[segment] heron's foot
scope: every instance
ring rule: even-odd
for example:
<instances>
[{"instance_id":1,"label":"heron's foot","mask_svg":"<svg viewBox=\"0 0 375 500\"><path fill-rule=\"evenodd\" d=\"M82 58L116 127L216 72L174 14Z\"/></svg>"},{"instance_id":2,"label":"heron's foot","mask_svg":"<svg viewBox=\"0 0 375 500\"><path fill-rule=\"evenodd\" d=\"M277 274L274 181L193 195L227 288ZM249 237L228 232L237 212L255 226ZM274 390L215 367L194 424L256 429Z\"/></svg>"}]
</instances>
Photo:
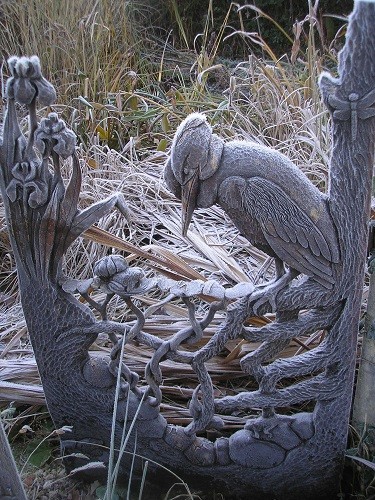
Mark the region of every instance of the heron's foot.
<instances>
[{"instance_id":1,"label":"heron's foot","mask_svg":"<svg viewBox=\"0 0 375 500\"><path fill-rule=\"evenodd\" d=\"M279 278L270 283L253 293L250 297L251 302L255 301L252 307L253 311L256 316L260 316L259 312L261 307L268 303L271 309L269 312L276 312L277 306L276 301L278 293L282 290L296 277L296 273L289 270Z\"/></svg>"},{"instance_id":2,"label":"heron's foot","mask_svg":"<svg viewBox=\"0 0 375 500\"><path fill-rule=\"evenodd\" d=\"M276 429L279 423L276 415L273 412L273 415L269 417L264 418L263 416L255 419L251 419L246 422L244 429L250 431L253 437L257 439L272 439L273 435L273 430Z\"/></svg>"},{"instance_id":3,"label":"heron's foot","mask_svg":"<svg viewBox=\"0 0 375 500\"><path fill-rule=\"evenodd\" d=\"M252 299L256 299L254 304L252 308L255 316L261 316L260 311L259 313L261 307L266 304L270 304L269 305L271 309L269 312L276 312L276 296L270 289L272 285L266 287L262 290L253 294Z\"/></svg>"}]
</instances>

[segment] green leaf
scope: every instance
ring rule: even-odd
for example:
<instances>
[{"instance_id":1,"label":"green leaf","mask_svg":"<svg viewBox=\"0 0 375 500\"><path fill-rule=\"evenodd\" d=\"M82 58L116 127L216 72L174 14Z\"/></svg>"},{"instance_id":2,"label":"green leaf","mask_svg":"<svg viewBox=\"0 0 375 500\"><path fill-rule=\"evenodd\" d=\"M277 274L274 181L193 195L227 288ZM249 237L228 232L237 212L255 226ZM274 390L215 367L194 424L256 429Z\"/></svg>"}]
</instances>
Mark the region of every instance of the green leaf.
<instances>
[{"instance_id":1,"label":"green leaf","mask_svg":"<svg viewBox=\"0 0 375 500\"><path fill-rule=\"evenodd\" d=\"M180 91L176 90L175 95L176 102L177 101L182 102L186 102L186 99L185 98Z\"/></svg>"},{"instance_id":2,"label":"green leaf","mask_svg":"<svg viewBox=\"0 0 375 500\"><path fill-rule=\"evenodd\" d=\"M78 99L81 103L88 107L88 108L93 109L93 107L91 103L86 100L83 96L79 96Z\"/></svg>"},{"instance_id":3,"label":"green leaf","mask_svg":"<svg viewBox=\"0 0 375 500\"><path fill-rule=\"evenodd\" d=\"M103 109L106 109L106 106L103 104L95 102L92 102L91 105L94 109L99 110L99 111Z\"/></svg>"},{"instance_id":4,"label":"green leaf","mask_svg":"<svg viewBox=\"0 0 375 500\"><path fill-rule=\"evenodd\" d=\"M107 487L105 486L99 486L95 491L95 495L96 495L98 499L103 499L105 496L107 489ZM111 496L111 500L120 500L120 496L114 491L113 491Z\"/></svg>"},{"instance_id":5,"label":"green leaf","mask_svg":"<svg viewBox=\"0 0 375 500\"><path fill-rule=\"evenodd\" d=\"M16 411L16 408L12 406L9 407L4 409L5 410L0 411L0 418L4 419L13 418Z\"/></svg>"},{"instance_id":6,"label":"green leaf","mask_svg":"<svg viewBox=\"0 0 375 500\"><path fill-rule=\"evenodd\" d=\"M346 456L351 459L375 471L375 463L357 456L353 456L346 453Z\"/></svg>"},{"instance_id":7,"label":"green leaf","mask_svg":"<svg viewBox=\"0 0 375 500\"><path fill-rule=\"evenodd\" d=\"M106 486L99 486L95 491L95 495L96 495L98 499L103 499L105 495L107 489Z\"/></svg>"},{"instance_id":8,"label":"green leaf","mask_svg":"<svg viewBox=\"0 0 375 500\"><path fill-rule=\"evenodd\" d=\"M99 125L97 125L96 128L96 132L98 133L101 140L108 141L109 135L109 134L108 130L105 129Z\"/></svg>"},{"instance_id":9,"label":"green leaf","mask_svg":"<svg viewBox=\"0 0 375 500\"><path fill-rule=\"evenodd\" d=\"M27 446L27 450L29 453L29 457L28 462L32 465L36 467L40 467L44 465L51 457L51 447L47 441L42 442L39 446L33 441Z\"/></svg>"},{"instance_id":10,"label":"green leaf","mask_svg":"<svg viewBox=\"0 0 375 500\"><path fill-rule=\"evenodd\" d=\"M132 96L128 99L127 103L131 109L135 111L138 110L138 100L136 96Z\"/></svg>"},{"instance_id":11,"label":"green leaf","mask_svg":"<svg viewBox=\"0 0 375 500\"><path fill-rule=\"evenodd\" d=\"M164 133L168 133L170 131L171 127L169 122L167 113L164 113L161 120L162 131L163 129Z\"/></svg>"},{"instance_id":12,"label":"green leaf","mask_svg":"<svg viewBox=\"0 0 375 500\"><path fill-rule=\"evenodd\" d=\"M157 151L165 152L167 147L168 142L167 139L163 138L164 139L161 139L157 147Z\"/></svg>"},{"instance_id":13,"label":"green leaf","mask_svg":"<svg viewBox=\"0 0 375 500\"><path fill-rule=\"evenodd\" d=\"M356 456L358 453L358 447L354 447L356 448L351 448L346 450L346 456L350 457L352 456Z\"/></svg>"}]
</instances>

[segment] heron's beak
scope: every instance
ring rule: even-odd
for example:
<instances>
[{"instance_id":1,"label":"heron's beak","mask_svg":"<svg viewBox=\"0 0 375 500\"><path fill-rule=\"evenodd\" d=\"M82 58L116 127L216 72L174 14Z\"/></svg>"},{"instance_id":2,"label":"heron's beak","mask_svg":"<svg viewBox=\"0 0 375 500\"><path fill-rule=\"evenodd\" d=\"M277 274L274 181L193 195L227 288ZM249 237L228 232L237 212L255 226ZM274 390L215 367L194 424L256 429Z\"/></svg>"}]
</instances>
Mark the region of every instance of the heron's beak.
<instances>
[{"instance_id":1,"label":"heron's beak","mask_svg":"<svg viewBox=\"0 0 375 500\"><path fill-rule=\"evenodd\" d=\"M183 236L186 236L188 228L192 218L193 213L196 207L196 203L199 191L199 180L198 169L194 176L182 186L181 196L182 208L182 232Z\"/></svg>"}]
</instances>

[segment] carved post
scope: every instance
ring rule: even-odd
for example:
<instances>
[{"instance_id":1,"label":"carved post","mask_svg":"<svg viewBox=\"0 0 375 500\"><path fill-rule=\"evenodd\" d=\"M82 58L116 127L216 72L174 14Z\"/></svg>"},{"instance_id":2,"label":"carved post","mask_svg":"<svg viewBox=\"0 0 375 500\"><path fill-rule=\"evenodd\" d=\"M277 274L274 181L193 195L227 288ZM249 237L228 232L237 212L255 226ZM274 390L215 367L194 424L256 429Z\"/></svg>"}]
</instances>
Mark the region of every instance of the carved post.
<instances>
[{"instance_id":1,"label":"carved post","mask_svg":"<svg viewBox=\"0 0 375 500\"><path fill-rule=\"evenodd\" d=\"M324 99L332 115L333 127L333 149L331 162L329 195L331 200L331 212L337 228L342 254L342 269L340 269L340 292L345 304L343 312L337 326L338 340L342 357L339 367L343 378L348 381L342 397L327 407L323 413L326 419L341 412L343 416L342 423L337 422L338 429L346 429L352 397L351 391L353 378L360 306L363 287L363 278L366 256L371 198L371 184L374 161L375 121L375 34L373 29L375 21L375 2L371 1L356 1L354 11L350 19L345 47L340 54L339 79L332 79L323 74L320 83ZM337 445L344 449L346 444L346 430L338 435ZM324 434L328 437L329 427Z\"/></svg>"},{"instance_id":2,"label":"carved post","mask_svg":"<svg viewBox=\"0 0 375 500\"><path fill-rule=\"evenodd\" d=\"M259 467L261 462L250 459L250 447L257 458L266 453L266 442L275 444L283 425L293 427L293 423L283 420L272 408L303 400L316 400L315 410L309 418L313 431L302 449L290 451L277 467L277 451L269 444L268 453L275 461L258 481L267 478L268 491L283 497L306 496L313 488L315 496L333 494L337 486L346 443L353 384L356 346L367 242L367 222L369 217L372 170L374 161L375 71L375 6L373 1L357 1L350 19L345 47L340 54L339 78L335 79L326 73L321 76L320 85L324 100L332 116L333 149L329 173L328 198L320 197L286 158L252 143L222 143L212 131L202 115L191 115L179 126L172 147L171 158L166 167L166 180L172 192L181 199L183 207L183 229L186 233L194 208L218 204L226 211L238 228L253 244L276 258L277 279L275 283L254 293L231 308L225 325L195 357L194 364L202 370L206 361L221 350L227 340L241 336L250 341L264 341L261 347L241 360L243 370L255 376L259 383L260 391L225 397L212 403L208 384L203 399L199 428L208 427L214 409L220 412L245 411L257 404L263 408L262 418L247 423L244 431L236 433L230 440L239 447L235 459L244 466ZM289 360L280 360L264 365L282 350L290 338L321 329L326 329L326 339L318 349ZM277 311L276 322L261 329L244 328L243 323L248 316L273 310ZM309 375L314 377L281 390L276 390L276 382L287 377ZM287 476L289 470L293 470L294 485L288 484L278 474L282 469ZM308 479L300 466L309 463ZM301 273L309 277L295 281L295 276ZM289 442L285 434L282 446L286 450ZM289 272L284 273L282 262L288 263ZM245 455L245 441L248 445L246 458L239 453L240 448ZM272 479L266 474L272 470Z\"/></svg>"},{"instance_id":3,"label":"carved post","mask_svg":"<svg viewBox=\"0 0 375 500\"><path fill-rule=\"evenodd\" d=\"M17 470L11 450L0 417L0 498L4 500L26 500L26 496L22 484L20 477Z\"/></svg>"},{"instance_id":4,"label":"carved post","mask_svg":"<svg viewBox=\"0 0 375 500\"><path fill-rule=\"evenodd\" d=\"M370 280L368 295L366 316L362 344L361 360L358 375L355 394L355 398L353 406L353 423L358 433L363 441L373 453L375 449L375 387L374 383L375 379L375 285L374 250L372 247L369 266ZM372 221L372 229L370 233L372 244L374 226Z\"/></svg>"},{"instance_id":5,"label":"carved post","mask_svg":"<svg viewBox=\"0 0 375 500\"><path fill-rule=\"evenodd\" d=\"M183 122L176 133L165 175L170 189L182 200L185 233L196 206L207 207L218 202L250 241L276 258L276 282L261 288L229 289L197 281L184 287L146 279L140 269L130 268L121 256L108 256L94 265L94 278L83 282L67 280L62 271L61 260L71 243L115 206L126 216L126 204L118 193L81 211L77 208L82 174L74 146L75 136L54 113L37 123L36 102L49 106L56 99L53 87L43 78L37 57L9 59L12 76L7 83L7 108L0 159L0 184L17 268L23 308L50 413L57 427L70 426L72 430L61 436L67 469L100 461L107 467L112 455L117 456L123 433L132 430L119 471L124 482L132 469L132 483L142 479L144 458L149 460L147 477L153 494L175 482L164 470L170 469L204 492L214 490L236 497L299 499L331 498L336 494L345 450L353 382L356 343L366 245L372 169L374 157L375 1L357 1L350 20L346 45L340 55L338 80L322 74L321 89L333 121L333 145L328 196L321 194L286 157L277 152L250 142L228 142L215 135L202 115L195 113ZM240 361L245 376L255 377L260 389L215 399L210 374L205 362L221 351L227 340L237 338L261 343L260 347ZM146 316L133 302L133 294L145 293L159 282L159 288L182 298L189 313L189 325L164 341L143 331ZM185 428L168 424L160 412L162 373L160 363L166 359L190 365L199 383L190 402L191 423ZM121 346L135 340L155 351L145 370L143 386L120 358ZM325 330L325 339L317 348L289 359L276 359L290 339ZM224 434L213 442L201 436L211 427L220 432L224 425L223 414L239 411L250 415L244 428L229 436ZM92 359L87 351L99 333L106 333L114 345L110 359ZM108 319L107 304L116 293L134 317L123 324ZM226 319L207 344L192 353L191 346L201 341L204 332L218 310L227 310ZM262 328L246 326L247 317L276 310L276 320ZM15 102L27 105L30 117L29 134L25 137L20 131ZM213 301L203 318L197 319L191 296L211 296ZM314 411L285 415L279 410L309 400ZM61 162L70 161L71 175L67 184L61 176ZM102 465L96 470L86 468L86 474L106 479L107 471ZM93 291L99 289L107 296L101 303ZM251 416L255 407L263 409L257 418ZM118 397L116 419L111 418ZM116 391L116 376L121 381ZM282 389L276 384L285 379ZM80 294L85 303L76 300Z\"/></svg>"}]
</instances>

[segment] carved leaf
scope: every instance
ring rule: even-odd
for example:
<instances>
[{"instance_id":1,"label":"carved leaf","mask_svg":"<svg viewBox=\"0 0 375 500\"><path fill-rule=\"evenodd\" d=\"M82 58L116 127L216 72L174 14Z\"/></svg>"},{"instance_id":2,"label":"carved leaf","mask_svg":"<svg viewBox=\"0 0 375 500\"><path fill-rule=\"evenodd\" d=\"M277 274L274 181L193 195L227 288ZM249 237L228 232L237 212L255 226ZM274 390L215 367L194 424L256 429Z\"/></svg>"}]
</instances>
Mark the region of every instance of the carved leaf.
<instances>
[{"instance_id":1,"label":"carved leaf","mask_svg":"<svg viewBox=\"0 0 375 500\"><path fill-rule=\"evenodd\" d=\"M110 197L98 202L94 204L82 211L77 214L71 227L71 236L78 237L81 233L85 231L89 228L112 209L116 200L112 197Z\"/></svg>"},{"instance_id":2,"label":"carved leaf","mask_svg":"<svg viewBox=\"0 0 375 500\"><path fill-rule=\"evenodd\" d=\"M59 261L61 257L61 254L56 252L55 241L59 234L57 227L59 224L59 209L62 198L64 194L64 188L62 183L58 183L54 189L41 221L38 241L40 260L40 264L42 275L46 275L50 269L53 258L53 269L56 270Z\"/></svg>"}]
</instances>

